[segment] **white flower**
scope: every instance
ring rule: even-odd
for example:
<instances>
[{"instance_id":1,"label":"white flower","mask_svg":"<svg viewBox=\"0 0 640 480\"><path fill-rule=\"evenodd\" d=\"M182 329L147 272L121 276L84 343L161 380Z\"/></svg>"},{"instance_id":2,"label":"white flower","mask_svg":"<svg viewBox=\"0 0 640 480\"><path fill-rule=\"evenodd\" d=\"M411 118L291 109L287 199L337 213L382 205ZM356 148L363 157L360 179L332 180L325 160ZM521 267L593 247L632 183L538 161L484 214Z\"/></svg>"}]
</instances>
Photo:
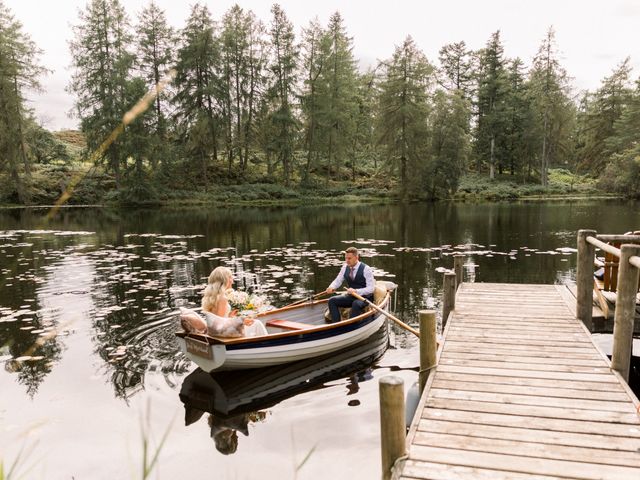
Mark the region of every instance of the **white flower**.
<instances>
[{"instance_id":1,"label":"white flower","mask_svg":"<svg viewBox=\"0 0 640 480\"><path fill-rule=\"evenodd\" d=\"M232 308L237 310L241 313L253 313L266 311L272 309L272 308L266 296L254 294L250 295L243 291L237 291L231 289L227 291L226 296Z\"/></svg>"},{"instance_id":2,"label":"white flower","mask_svg":"<svg viewBox=\"0 0 640 480\"><path fill-rule=\"evenodd\" d=\"M249 302L249 295L245 292L231 289L226 292L226 296L232 308L240 310L244 309L245 305Z\"/></svg>"}]
</instances>

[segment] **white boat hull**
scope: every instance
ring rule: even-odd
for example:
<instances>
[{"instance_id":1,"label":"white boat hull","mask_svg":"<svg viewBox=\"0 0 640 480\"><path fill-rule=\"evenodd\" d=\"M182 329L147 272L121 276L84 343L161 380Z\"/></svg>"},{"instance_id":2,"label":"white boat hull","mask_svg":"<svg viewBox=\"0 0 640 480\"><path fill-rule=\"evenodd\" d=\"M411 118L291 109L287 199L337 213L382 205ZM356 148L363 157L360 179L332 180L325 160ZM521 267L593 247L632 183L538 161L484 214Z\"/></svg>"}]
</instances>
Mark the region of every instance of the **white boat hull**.
<instances>
[{"instance_id":1,"label":"white boat hull","mask_svg":"<svg viewBox=\"0 0 640 480\"><path fill-rule=\"evenodd\" d=\"M205 351L207 346L204 341L194 347L194 339L189 337L177 338L180 348L184 354L204 371L244 369L265 367L297 361L315 357L345 348L371 336L376 331L386 322L386 318L383 314L375 312L359 322L362 326L346 321L331 324L331 329L319 328L301 332L296 336L287 336L296 339L281 345L268 345L276 342L278 335L269 335L256 340L254 346L250 343L241 344L240 348L222 344L209 344L210 351ZM323 330L317 333L313 330ZM385 307L389 302L384 302Z\"/></svg>"}]
</instances>

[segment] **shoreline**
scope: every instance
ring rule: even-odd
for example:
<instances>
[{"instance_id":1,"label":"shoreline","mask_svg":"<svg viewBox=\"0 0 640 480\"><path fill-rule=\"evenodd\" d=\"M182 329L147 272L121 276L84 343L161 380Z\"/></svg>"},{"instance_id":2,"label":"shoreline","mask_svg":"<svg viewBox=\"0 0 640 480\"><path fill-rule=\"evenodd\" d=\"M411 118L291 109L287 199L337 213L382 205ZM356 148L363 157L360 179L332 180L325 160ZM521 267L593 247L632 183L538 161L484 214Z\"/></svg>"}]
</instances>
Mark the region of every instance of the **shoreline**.
<instances>
[{"instance_id":1,"label":"shoreline","mask_svg":"<svg viewBox=\"0 0 640 480\"><path fill-rule=\"evenodd\" d=\"M214 206L237 207L296 207L305 206L311 201L317 206L322 205L332 206L344 204L391 204L414 203L470 203L474 204L483 203L515 203L520 202L602 200L626 200L627 198L621 195L602 193L592 194L588 193L580 194L573 193L569 194L528 195L511 198L493 198L489 195L485 196L480 195L434 200L412 200L404 202L397 198L386 196L377 197L371 196L346 195L328 198L324 197L306 196L288 199L232 200L167 200L154 202L125 204L116 202L109 202L94 204L68 204L60 206L61 209L76 208L160 208L197 207ZM0 204L0 210L21 209L35 209L54 208L53 204L22 205L18 204Z\"/></svg>"}]
</instances>

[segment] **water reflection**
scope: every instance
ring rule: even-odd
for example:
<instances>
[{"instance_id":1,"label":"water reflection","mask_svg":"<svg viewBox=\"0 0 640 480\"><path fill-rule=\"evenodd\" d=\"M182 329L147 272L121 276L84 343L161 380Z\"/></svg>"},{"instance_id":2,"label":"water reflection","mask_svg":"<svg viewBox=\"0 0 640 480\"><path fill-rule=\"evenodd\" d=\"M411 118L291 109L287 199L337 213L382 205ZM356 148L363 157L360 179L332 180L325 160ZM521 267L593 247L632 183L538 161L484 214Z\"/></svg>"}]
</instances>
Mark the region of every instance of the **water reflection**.
<instances>
[{"instance_id":1,"label":"water reflection","mask_svg":"<svg viewBox=\"0 0 640 480\"><path fill-rule=\"evenodd\" d=\"M313 390L324 388L326 383L343 378L348 378L346 396L359 392L359 383L372 379L372 368L383 356L388 346L388 325L386 324L367 339L345 349L315 358L279 366L247 370L207 373L198 368L185 378L179 395L185 409L185 425L189 426L199 420L206 411L210 413L207 419L217 450L225 454L234 453L237 447L237 430L247 436L249 422L265 421L266 415L264 411L290 397ZM360 402L350 401L348 405L355 406Z\"/></svg>"},{"instance_id":2,"label":"water reflection","mask_svg":"<svg viewBox=\"0 0 640 480\"><path fill-rule=\"evenodd\" d=\"M172 336L177 325L173 313L178 306L197 304L208 273L220 264L233 268L239 285L266 295L276 307L327 288L342 260L341 250L350 243L358 246L379 279L387 279L399 284L396 314L414 326L419 308L439 308L442 277L438 270L452 267L452 254L464 254L466 281L565 283L575 277L575 231L583 227L614 233L628 231L640 223L638 205L615 202L489 204L367 205L333 207L123 210L68 208L43 228L46 209L0 209L0 360L32 396L52 369L63 360L68 350L84 351L88 341L98 371L111 381L116 396L127 400L144 388L146 374L159 373L170 387L178 384L191 366L179 352ZM399 347L413 347L414 339L402 337ZM35 339L49 338L30 352Z\"/></svg>"}]
</instances>

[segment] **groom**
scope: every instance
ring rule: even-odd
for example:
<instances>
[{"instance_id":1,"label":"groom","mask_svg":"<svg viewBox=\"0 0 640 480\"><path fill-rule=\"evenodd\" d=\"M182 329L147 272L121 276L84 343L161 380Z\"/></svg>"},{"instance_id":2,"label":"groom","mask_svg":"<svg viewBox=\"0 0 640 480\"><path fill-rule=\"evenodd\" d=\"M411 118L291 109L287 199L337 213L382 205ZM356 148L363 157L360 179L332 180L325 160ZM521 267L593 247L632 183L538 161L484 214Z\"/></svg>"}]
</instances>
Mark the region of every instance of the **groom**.
<instances>
[{"instance_id":1,"label":"groom","mask_svg":"<svg viewBox=\"0 0 640 480\"><path fill-rule=\"evenodd\" d=\"M359 255L358 250L354 247L350 247L345 250L345 263L342 267L338 275L326 290L327 293L332 293L345 282L347 283L347 294L333 297L329 300L328 304L332 322L337 322L341 320L339 308L351 307L350 319L361 314L362 314L367 303L352 296L354 292L367 299L373 302L373 294L375 286L375 281L371 267L359 261Z\"/></svg>"}]
</instances>

